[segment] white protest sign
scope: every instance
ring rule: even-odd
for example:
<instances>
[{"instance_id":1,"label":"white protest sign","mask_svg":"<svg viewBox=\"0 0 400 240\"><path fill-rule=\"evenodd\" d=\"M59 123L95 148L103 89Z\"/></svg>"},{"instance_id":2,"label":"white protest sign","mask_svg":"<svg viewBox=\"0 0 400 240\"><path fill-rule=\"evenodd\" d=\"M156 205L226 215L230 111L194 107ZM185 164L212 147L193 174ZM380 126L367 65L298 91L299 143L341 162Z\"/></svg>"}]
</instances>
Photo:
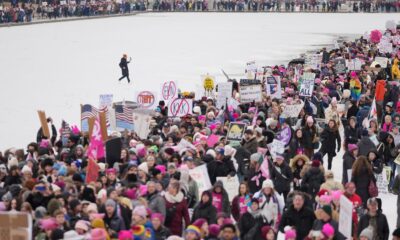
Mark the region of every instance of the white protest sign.
<instances>
[{"instance_id":1,"label":"white protest sign","mask_svg":"<svg viewBox=\"0 0 400 240\"><path fill-rule=\"evenodd\" d=\"M245 103L260 102L262 101L262 94L261 85L257 84L258 85L240 86L240 99L241 103Z\"/></svg>"},{"instance_id":2,"label":"white protest sign","mask_svg":"<svg viewBox=\"0 0 400 240\"><path fill-rule=\"evenodd\" d=\"M352 169L348 169L347 172L348 182L351 182L352 176Z\"/></svg>"},{"instance_id":3,"label":"white protest sign","mask_svg":"<svg viewBox=\"0 0 400 240\"><path fill-rule=\"evenodd\" d=\"M198 187L199 195L200 197L203 192L208 190L211 189L212 186L210 180L207 169L206 164L204 164L192 169L190 169L189 172L190 176L196 183Z\"/></svg>"},{"instance_id":4,"label":"white protest sign","mask_svg":"<svg viewBox=\"0 0 400 240\"><path fill-rule=\"evenodd\" d=\"M276 139L275 139L271 142L273 143L268 144L268 147L270 151L272 157L274 158L278 155L276 154L280 154L284 153L285 147L285 143Z\"/></svg>"},{"instance_id":5,"label":"white protest sign","mask_svg":"<svg viewBox=\"0 0 400 240\"><path fill-rule=\"evenodd\" d=\"M348 70L355 71L360 71L361 69L362 63L360 59L356 58L357 59L353 59L350 61L346 62L346 63Z\"/></svg>"},{"instance_id":6,"label":"white protest sign","mask_svg":"<svg viewBox=\"0 0 400 240\"><path fill-rule=\"evenodd\" d=\"M379 193L386 194L388 193L388 182L386 176L386 172L384 171L380 174L375 174L375 177L377 181L376 184L378 188Z\"/></svg>"},{"instance_id":7,"label":"white protest sign","mask_svg":"<svg viewBox=\"0 0 400 240\"><path fill-rule=\"evenodd\" d=\"M217 84L218 88L218 91L216 105L217 108L220 109L226 104L227 100L231 98L232 94L232 82L222 82L224 83L219 83Z\"/></svg>"},{"instance_id":8,"label":"white protest sign","mask_svg":"<svg viewBox=\"0 0 400 240\"><path fill-rule=\"evenodd\" d=\"M353 204L348 198L343 195L342 195L340 199L340 206L339 225L339 230L346 238L347 239L351 239L352 237L352 222Z\"/></svg>"},{"instance_id":9,"label":"white protest sign","mask_svg":"<svg viewBox=\"0 0 400 240\"><path fill-rule=\"evenodd\" d=\"M49 4L46 2L42 2L42 6L47 6Z\"/></svg>"},{"instance_id":10,"label":"white protest sign","mask_svg":"<svg viewBox=\"0 0 400 240\"><path fill-rule=\"evenodd\" d=\"M277 99L281 99L282 97L281 81L280 76L268 76L266 82L265 87L266 85L266 91L269 96L271 96L272 99L276 98Z\"/></svg>"},{"instance_id":11,"label":"white protest sign","mask_svg":"<svg viewBox=\"0 0 400 240\"><path fill-rule=\"evenodd\" d=\"M232 106L235 110L236 109L238 108L240 104L236 99L231 98L229 99L228 100L228 106Z\"/></svg>"},{"instance_id":12,"label":"white protest sign","mask_svg":"<svg viewBox=\"0 0 400 240\"><path fill-rule=\"evenodd\" d=\"M66 5L66 1L65 0L61 0L60 3L62 5Z\"/></svg>"},{"instance_id":13,"label":"white protest sign","mask_svg":"<svg viewBox=\"0 0 400 240\"><path fill-rule=\"evenodd\" d=\"M300 112L303 108L304 107L304 103L300 103L302 104L286 105L281 115L282 118L297 118L299 116Z\"/></svg>"},{"instance_id":14,"label":"white protest sign","mask_svg":"<svg viewBox=\"0 0 400 240\"><path fill-rule=\"evenodd\" d=\"M311 55L306 55L305 59L305 63L306 67L309 67L313 69L320 69L322 60L322 54L309 54Z\"/></svg>"},{"instance_id":15,"label":"white protest sign","mask_svg":"<svg viewBox=\"0 0 400 240\"><path fill-rule=\"evenodd\" d=\"M141 91L135 93L135 98L136 102L140 105L140 108L149 109L153 109L157 106L158 102L158 95L156 92L150 91Z\"/></svg>"},{"instance_id":16,"label":"white protest sign","mask_svg":"<svg viewBox=\"0 0 400 240\"><path fill-rule=\"evenodd\" d=\"M145 139L146 139L150 131L150 121L152 117L150 115L136 112L133 113L134 130L140 138Z\"/></svg>"},{"instance_id":17,"label":"white protest sign","mask_svg":"<svg viewBox=\"0 0 400 240\"><path fill-rule=\"evenodd\" d=\"M249 72L256 73L258 68L257 69L256 61L250 61L246 63L246 72Z\"/></svg>"},{"instance_id":18,"label":"white protest sign","mask_svg":"<svg viewBox=\"0 0 400 240\"><path fill-rule=\"evenodd\" d=\"M161 91L161 99L165 101L168 101L177 97L178 92L177 89L177 84L173 81L167 81L163 83Z\"/></svg>"},{"instance_id":19,"label":"white protest sign","mask_svg":"<svg viewBox=\"0 0 400 240\"><path fill-rule=\"evenodd\" d=\"M185 116L189 114L192 114L193 103L193 99L177 98L172 100L171 100L168 105L168 116L171 117L180 117Z\"/></svg>"},{"instance_id":20,"label":"white protest sign","mask_svg":"<svg viewBox=\"0 0 400 240\"><path fill-rule=\"evenodd\" d=\"M382 68L386 68L387 67L388 59L389 58L383 57L375 57L375 62L377 62Z\"/></svg>"},{"instance_id":21,"label":"white protest sign","mask_svg":"<svg viewBox=\"0 0 400 240\"><path fill-rule=\"evenodd\" d=\"M181 140L177 146L177 149L180 150L187 148L196 149L196 147L188 141L184 139L181 139Z\"/></svg>"},{"instance_id":22,"label":"white protest sign","mask_svg":"<svg viewBox=\"0 0 400 240\"><path fill-rule=\"evenodd\" d=\"M378 48L381 53L392 53L393 49L393 47L391 42L387 40L382 38L382 39L380 43L378 44Z\"/></svg>"},{"instance_id":23,"label":"white protest sign","mask_svg":"<svg viewBox=\"0 0 400 240\"><path fill-rule=\"evenodd\" d=\"M302 96L304 96L311 97L313 93L314 88L314 84L315 74L313 73L304 73L302 77L302 81L300 87L299 95Z\"/></svg>"},{"instance_id":24,"label":"white protest sign","mask_svg":"<svg viewBox=\"0 0 400 240\"><path fill-rule=\"evenodd\" d=\"M107 106L112 106L113 100L113 94L101 94L100 97L99 104L100 108Z\"/></svg>"},{"instance_id":25,"label":"white protest sign","mask_svg":"<svg viewBox=\"0 0 400 240\"><path fill-rule=\"evenodd\" d=\"M237 195L239 187L240 184L237 176L236 176L228 178L229 177L217 177L216 179L217 181L221 181L223 184L223 186L227 193L228 193L229 201L232 202L233 198Z\"/></svg>"}]
</instances>

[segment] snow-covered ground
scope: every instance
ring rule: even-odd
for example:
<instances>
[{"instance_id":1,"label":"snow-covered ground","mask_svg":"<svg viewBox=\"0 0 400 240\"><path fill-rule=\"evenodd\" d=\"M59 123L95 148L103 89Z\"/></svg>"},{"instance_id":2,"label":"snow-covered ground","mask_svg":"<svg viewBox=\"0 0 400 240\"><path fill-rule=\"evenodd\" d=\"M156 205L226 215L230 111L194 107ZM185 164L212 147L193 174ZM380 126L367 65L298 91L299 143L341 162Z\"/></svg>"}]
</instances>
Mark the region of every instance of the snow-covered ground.
<instances>
[{"instance_id":1,"label":"snow-covered ground","mask_svg":"<svg viewBox=\"0 0 400 240\"><path fill-rule=\"evenodd\" d=\"M162 82L169 80L177 81L181 89L194 91L194 86L200 83L200 75L208 73L215 75L218 81L225 80L219 69L223 68L229 74L242 74L246 61L255 60L260 64L273 64L284 63L304 52L325 44L332 44L334 39L341 35L362 34L366 31L377 28L383 29L387 20L399 20L398 16L393 14L331 14L249 13L151 13L128 17L102 19L35 25L7 28L0 28L0 81L1 85L0 150L10 147L25 147L27 143L34 140L39 123L36 110L43 110L54 119L58 128L62 118L72 124L79 124L81 103L98 104L99 94L110 93L114 94L114 100L132 100L136 90L149 90L158 91ZM134 62L130 64L133 84L117 83L120 72L118 65L122 52L132 56ZM396 197L392 195L384 195L384 211L389 217L391 228L395 227L396 213ZM341 177L341 152L335 160L333 165L336 176Z\"/></svg>"}]
</instances>

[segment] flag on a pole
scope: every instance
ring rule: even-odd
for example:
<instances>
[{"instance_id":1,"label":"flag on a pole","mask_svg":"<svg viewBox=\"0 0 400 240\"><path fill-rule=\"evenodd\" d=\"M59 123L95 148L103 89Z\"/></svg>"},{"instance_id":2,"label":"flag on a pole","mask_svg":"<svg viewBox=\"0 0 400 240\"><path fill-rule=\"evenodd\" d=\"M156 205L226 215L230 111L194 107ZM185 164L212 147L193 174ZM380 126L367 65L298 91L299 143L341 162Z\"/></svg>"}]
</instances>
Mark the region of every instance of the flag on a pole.
<instances>
[{"instance_id":1,"label":"flag on a pole","mask_svg":"<svg viewBox=\"0 0 400 240\"><path fill-rule=\"evenodd\" d=\"M105 155L104 145L102 139L101 129L99 120L96 118L93 128L92 134L90 137L90 141L87 153L89 159L97 160L104 157Z\"/></svg>"},{"instance_id":2,"label":"flag on a pole","mask_svg":"<svg viewBox=\"0 0 400 240\"><path fill-rule=\"evenodd\" d=\"M119 128L125 129L132 130L134 129L133 114L133 110L128 107L125 105L116 105L115 110L116 123L116 127Z\"/></svg>"},{"instance_id":3,"label":"flag on a pole","mask_svg":"<svg viewBox=\"0 0 400 240\"><path fill-rule=\"evenodd\" d=\"M370 112L368 118L368 119L372 119L373 118L378 119L377 115L376 100L374 97L373 103L372 101Z\"/></svg>"},{"instance_id":4,"label":"flag on a pole","mask_svg":"<svg viewBox=\"0 0 400 240\"><path fill-rule=\"evenodd\" d=\"M100 111L101 111L105 112L107 117L106 116L107 128L109 125L108 108L107 106L103 106L103 107L99 109L89 104L83 104L85 105L81 105L81 128L82 132L88 132L89 130L89 124L88 120L93 117L97 118Z\"/></svg>"}]
</instances>

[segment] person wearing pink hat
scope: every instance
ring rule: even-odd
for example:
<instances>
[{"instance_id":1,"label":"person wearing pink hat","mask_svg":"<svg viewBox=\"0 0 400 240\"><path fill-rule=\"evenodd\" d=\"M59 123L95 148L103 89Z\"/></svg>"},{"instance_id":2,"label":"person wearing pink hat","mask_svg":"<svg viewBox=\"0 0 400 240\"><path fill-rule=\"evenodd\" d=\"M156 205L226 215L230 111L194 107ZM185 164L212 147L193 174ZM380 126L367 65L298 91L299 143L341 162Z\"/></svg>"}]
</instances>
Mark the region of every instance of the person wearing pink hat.
<instances>
[{"instance_id":1,"label":"person wearing pink hat","mask_svg":"<svg viewBox=\"0 0 400 240\"><path fill-rule=\"evenodd\" d=\"M355 144L348 144L347 150L343 156L342 173L342 184L344 185L350 181L348 171L351 170L354 163L358 154L358 146Z\"/></svg>"},{"instance_id":2,"label":"person wearing pink hat","mask_svg":"<svg viewBox=\"0 0 400 240\"><path fill-rule=\"evenodd\" d=\"M107 233L104 229L100 228L94 228L96 229L92 229L90 235L90 240L107 240Z\"/></svg>"},{"instance_id":3,"label":"person wearing pink hat","mask_svg":"<svg viewBox=\"0 0 400 240\"><path fill-rule=\"evenodd\" d=\"M292 229L287 229L285 232L285 240L296 240L297 234L296 235L296 230Z\"/></svg>"},{"instance_id":4,"label":"person wearing pink hat","mask_svg":"<svg viewBox=\"0 0 400 240\"><path fill-rule=\"evenodd\" d=\"M153 227L155 239L164 239L168 238L171 234L170 230L163 225L164 219L164 215L163 215L159 213L153 213L151 216L151 222Z\"/></svg>"}]
</instances>

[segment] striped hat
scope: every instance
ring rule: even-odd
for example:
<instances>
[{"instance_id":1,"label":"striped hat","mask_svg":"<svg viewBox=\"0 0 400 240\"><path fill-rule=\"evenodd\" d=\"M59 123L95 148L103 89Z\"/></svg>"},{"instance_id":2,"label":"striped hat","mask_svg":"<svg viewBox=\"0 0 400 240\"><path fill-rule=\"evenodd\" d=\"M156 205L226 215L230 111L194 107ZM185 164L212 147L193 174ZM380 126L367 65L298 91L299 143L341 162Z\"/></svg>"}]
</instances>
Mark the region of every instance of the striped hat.
<instances>
[{"instance_id":1,"label":"striped hat","mask_svg":"<svg viewBox=\"0 0 400 240\"><path fill-rule=\"evenodd\" d=\"M200 236L200 230L197 226L191 225L190 225L186 228L185 232L191 232L195 233L199 238Z\"/></svg>"}]
</instances>

